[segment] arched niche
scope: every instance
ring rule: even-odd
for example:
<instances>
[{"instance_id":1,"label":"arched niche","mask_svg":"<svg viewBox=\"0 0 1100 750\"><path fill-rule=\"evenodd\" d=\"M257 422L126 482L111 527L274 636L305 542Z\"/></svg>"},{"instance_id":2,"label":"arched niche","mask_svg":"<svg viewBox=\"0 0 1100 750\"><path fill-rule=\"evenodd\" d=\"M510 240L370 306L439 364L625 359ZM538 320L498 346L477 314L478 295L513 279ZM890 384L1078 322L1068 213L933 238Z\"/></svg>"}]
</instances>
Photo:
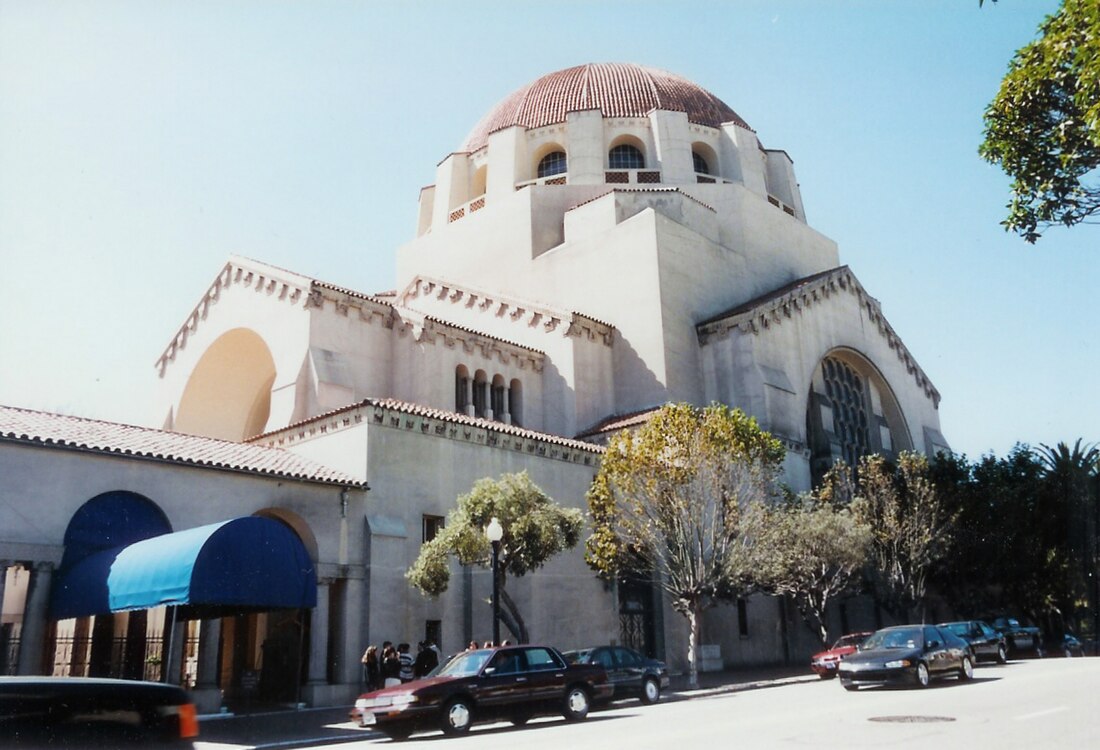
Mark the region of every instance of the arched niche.
<instances>
[{"instance_id":1,"label":"arched niche","mask_svg":"<svg viewBox=\"0 0 1100 750\"><path fill-rule=\"evenodd\" d=\"M270 414L271 392L276 375L275 363L267 344L256 332L245 328L237 328L224 333L206 349L190 376L180 401L174 426L177 431L228 440L239 441L263 432Z\"/></svg>"},{"instance_id":2,"label":"arched niche","mask_svg":"<svg viewBox=\"0 0 1100 750\"><path fill-rule=\"evenodd\" d=\"M694 142L692 145L693 165L695 173L713 176L718 176L719 172L719 161L716 152L708 144L701 142ZM700 167L706 167L701 170Z\"/></svg>"},{"instance_id":3,"label":"arched niche","mask_svg":"<svg viewBox=\"0 0 1100 750\"><path fill-rule=\"evenodd\" d=\"M813 484L818 484L826 471L839 459L855 465L862 455L878 453L891 458L901 451L912 449L913 443L902 411L892 389L879 370L867 357L852 349L838 348L827 353L818 364L813 374L807 407L806 435L811 457L811 472Z\"/></svg>"},{"instance_id":4,"label":"arched niche","mask_svg":"<svg viewBox=\"0 0 1100 750\"><path fill-rule=\"evenodd\" d=\"M259 510L252 515L267 518L279 521L289 527L299 538L309 555L311 560L316 564L319 559L319 552L317 540L308 522L295 512L284 508L274 507Z\"/></svg>"}]
</instances>

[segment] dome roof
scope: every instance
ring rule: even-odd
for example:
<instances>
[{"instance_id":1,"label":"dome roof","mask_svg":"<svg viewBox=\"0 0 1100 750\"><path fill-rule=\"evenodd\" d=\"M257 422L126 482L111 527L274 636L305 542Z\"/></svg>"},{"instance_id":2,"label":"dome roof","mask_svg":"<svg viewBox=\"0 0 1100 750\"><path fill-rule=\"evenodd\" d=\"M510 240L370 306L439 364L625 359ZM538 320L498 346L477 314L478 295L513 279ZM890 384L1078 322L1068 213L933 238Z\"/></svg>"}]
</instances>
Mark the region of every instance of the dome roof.
<instances>
[{"instance_id":1,"label":"dome roof","mask_svg":"<svg viewBox=\"0 0 1100 750\"><path fill-rule=\"evenodd\" d=\"M567 113L598 108L607 117L641 117L656 109L686 112L690 122L715 127L727 122L733 122L745 128L750 128L731 108L711 93L682 77L663 71L633 64L613 63L591 63L558 71L541 77L511 94L494 107L471 131L462 150L470 153L486 145L490 133L516 125L530 129L565 121Z\"/></svg>"}]
</instances>

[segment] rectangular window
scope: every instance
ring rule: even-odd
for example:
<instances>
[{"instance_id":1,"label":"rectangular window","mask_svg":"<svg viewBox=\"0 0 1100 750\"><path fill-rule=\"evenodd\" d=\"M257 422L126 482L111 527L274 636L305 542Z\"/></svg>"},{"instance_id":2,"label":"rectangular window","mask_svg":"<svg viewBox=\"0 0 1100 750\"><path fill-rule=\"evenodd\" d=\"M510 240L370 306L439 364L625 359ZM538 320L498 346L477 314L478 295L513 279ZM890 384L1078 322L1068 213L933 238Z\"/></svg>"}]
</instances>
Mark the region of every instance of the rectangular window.
<instances>
[{"instance_id":1,"label":"rectangular window","mask_svg":"<svg viewBox=\"0 0 1100 750\"><path fill-rule=\"evenodd\" d=\"M747 601L742 598L738 598L736 603L737 607L737 614L739 634L741 638L749 638L749 630L747 612Z\"/></svg>"},{"instance_id":2,"label":"rectangular window","mask_svg":"<svg viewBox=\"0 0 1100 750\"><path fill-rule=\"evenodd\" d=\"M440 516L424 514L422 517L422 542L428 542L433 540L436 536L444 527L444 517Z\"/></svg>"}]
</instances>

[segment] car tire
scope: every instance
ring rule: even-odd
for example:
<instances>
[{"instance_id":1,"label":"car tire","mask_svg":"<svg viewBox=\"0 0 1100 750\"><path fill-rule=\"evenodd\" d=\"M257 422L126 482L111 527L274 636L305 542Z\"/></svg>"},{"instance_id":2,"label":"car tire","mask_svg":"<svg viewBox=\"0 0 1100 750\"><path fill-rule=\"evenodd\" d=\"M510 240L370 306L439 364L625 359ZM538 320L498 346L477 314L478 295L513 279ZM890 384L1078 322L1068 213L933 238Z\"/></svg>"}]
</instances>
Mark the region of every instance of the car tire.
<instances>
[{"instance_id":1,"label":"car tire","mask_svg":"<svg viewBox=\"0 0 1100 750\"><path fill-rule=\"evenodd\" d=\"M821 680L828 680L832 679L836 676L834 672L826 672L822 673L818 673Z\"/></svg>"},{"instance_id":2,"label":"car tire","mask_svg":"<svg viewBox=\"0 0 1100 750\"><path fill-rule=\"evenodd\" d=\"M973 679L974 671L973 660L968 656L964 656L962 659L958 675L959 681L969 681Z\"/></svg>"},{"instance_id":3,"label":"car tire","mask_svg":"<svg viewBox=\"0 0 1100 750\"><path fill-rule=\"evenodd\" d=\"M451 736L464 734L468 732L473 721L473 709L469 701L463 698L456 698L447 703L444 708L441 719L441 727L444 734Z\"/></svg>"},{"instance_id":4,"label":"car tire","mask_svg":"<svg viewBox=\"0 0 1100 750\"><path fill-rule=\"evenodd\" d=\"M849 682L843 681L841 683L845 690L849 691L854 692L858 690L858 686Z\"/></svg>"},{"instance_id":5,"label":"car tire","mask_svg":"<svg viewBox=\"0 0 1100 750\"><path fill-rule=\"evenodd\" d=\"M996 659L997 663L1002 664L1006 664L1008 659L1007 650L1005 646L1002 644L999 645L997 650Z\"/></svg>"},{"instance_id":6,"label":"car tire","mask_svg":"<svg viewBox=\"0 0 1100 750\"><path fill-rule=\"evenodd\" d=\"M647 678L643 680L641 694L641 701L646 704L656 704L660 699L660 686L656 679L652 678Z\"/></svg>"},{"instance_id":7,"label":"car tire","mask_svg":"<svg viewBox=\"0 0 1100 750\"><path fill-rule=\"evenodd\" d=\"M585 719L589 711L591 704L591 700L587 690L583 687L576 685L568 688L563 701L562 714L569 721L579 721Z\"/></svg>"},{"instance_id":8,"label":"car tire","mask_svg":"<svg viewBox=\"0 0 1100 750\"><path fill-rule=\"evenodd\" d=\"M930 676L928 668L926 664L922 662L918 662L915 675L917 688L926 688L929 684L930 680Z\"/></svg>"}]
</instances>

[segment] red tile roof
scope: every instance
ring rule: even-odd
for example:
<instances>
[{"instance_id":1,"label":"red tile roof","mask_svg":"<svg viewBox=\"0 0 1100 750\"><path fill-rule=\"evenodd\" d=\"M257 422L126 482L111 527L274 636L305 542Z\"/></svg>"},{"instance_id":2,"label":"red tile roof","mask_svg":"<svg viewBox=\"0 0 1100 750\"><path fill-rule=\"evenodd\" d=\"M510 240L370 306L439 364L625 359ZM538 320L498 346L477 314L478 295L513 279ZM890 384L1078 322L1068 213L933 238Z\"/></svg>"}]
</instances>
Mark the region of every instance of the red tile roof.
<instances>
[{"instance_id":1,"label":"red tile roof","mask_svg":"<svg viewBox=\"0 0 1100 750\"><path fill-rule=\"evenodd\" d=\"M662 407L657 406L624 414L609 416L591 427L578 434L575 438L582 439L601 436L643 424L649 420Z\"/></svg>"},{"instance_id":2,"label":"red tile roof","mask_svg":"<svg viewBox=\"0 0 1100 750\"><path fill-rule=\"evenodd\" d=\"M367 407L378 407L454 423L478 427L518 437L541 441L565 447L596 453L604 453L604 447L590 443L486 419L391 398L373 399L369 398L310 418L267 433L250 438L250 442L264 442L282 433L298 431L308 425L329 420L335 416Z\"/></svg>"},{"instance_id":3,"label":"red tile roof","mask_svg":"<svg viewBox=\"0 0 1100 750\"><path fill-rule=\"evenodd\" d=\"M688 80L671 73L634 64L614 63L589 63L545 75L509 95L485 116L469 134L462 151L473 152L486 145L489 134L518 124L529 129L564 122L569 112L599 109L605 117L643 117L655 109L686 112L690 122L713 127L730 121L749 129L745 121L716 96Z\"/></svg>"},{"instance_id":4,"label":"red tile roof","mask_svg":"<svg viewBox=\"0 0 1100 750\"><path fill-rule=\"evenodd\" d=\"M0 442L4 441L81 450L219 469L352 487L366 487L361 481L285 450L177 433L130 425L5 406L0 406Z\"/></svg>"}]
</instances>

